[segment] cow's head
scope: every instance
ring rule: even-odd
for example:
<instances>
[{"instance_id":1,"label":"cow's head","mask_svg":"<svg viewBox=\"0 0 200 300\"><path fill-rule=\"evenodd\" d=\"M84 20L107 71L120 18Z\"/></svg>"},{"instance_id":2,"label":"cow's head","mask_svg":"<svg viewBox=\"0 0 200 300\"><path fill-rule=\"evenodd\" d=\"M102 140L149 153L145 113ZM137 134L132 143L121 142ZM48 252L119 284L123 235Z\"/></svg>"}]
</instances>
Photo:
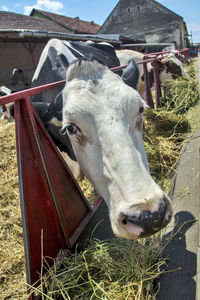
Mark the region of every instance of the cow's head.
<instances>
[{"instance_id":1,"label":"cow's head","mask_svg":"<svg viewBox=\"0 0 200 300\"><path fill-rule=\"evenodd\" d=\"M144 103L139 94L133 89L124 84L121 78L117 75L113 73L106 67L97 63L96 61L83 61L72 64L67 72L67 82L63 92L63 123L62 132L68 134L78 161L82 170L94 186L96 190L105 200L109 208L111 224L113 231L116 235L129 239L134 239L147 236L156 232L162 228L170 221L172 214L172 209L170 200L152 178L149 172L148 164L146 154L143 146L142 135L143 111Z\"/></svg>"},{"instance_id":2,"label":"cow's head","mask_svg":"<svg viewBox=\"0 0 200 300\"><path fill-rule=\"evenodd\" d=\"M183 76L187 77L189 80L189 75L186 73L184 69L181 61L177 58L176 57L174 53L171 53L165 57L158 57L158 67L160 75L159 75L161 83L164 84L165 84L166 81L178 78L178 77Z\"/></svg>"},{"instance_id":3,"label":"cow's head","mask_svg":"<svg viewBox=\"0 0 200 300\"><path fill-rule=\"evenodd\" d=\"M11 82L11 86L14 86L20 83L23 83L23 76L24 78L23 74L23 70L18 68L14 68L12 73Z\"/></svg>"}]
</instances>

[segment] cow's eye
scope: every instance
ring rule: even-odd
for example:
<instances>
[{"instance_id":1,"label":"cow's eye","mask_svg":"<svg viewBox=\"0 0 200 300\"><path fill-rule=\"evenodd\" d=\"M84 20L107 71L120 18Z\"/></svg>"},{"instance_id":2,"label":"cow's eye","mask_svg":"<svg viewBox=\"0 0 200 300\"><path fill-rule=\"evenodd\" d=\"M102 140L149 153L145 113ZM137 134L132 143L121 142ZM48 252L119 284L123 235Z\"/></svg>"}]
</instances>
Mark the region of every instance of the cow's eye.
<instances>
[{"instance_id":1,"label":"cow's eye","mask_svg":"<svg viewBox=\"0 0 200 300\"><path fill-rule=\"evenodd\" d=\"M60 131L60 133L61 135L65 135L67 133L70 135L80 134L81 132L80 128L74 124L72 123L67 123L69 124L65 124Z\"/></svg>"},{"instance_id":2,"label":"cow's eye","mask_svg":"<svg viewBox=\"0 0 200 300\"><path fill-rule=\"evenodd\" d=\"M71 135L76 134L77 130L77 127L73 124L68 124L66 128L69 134Z\"/></svg>"},{"instance_id":3,"label":"cow's eye","mask_svg":"<svg viewBox=\"0 0 200 300\"><path fill-rule=\"evenodd\" d=\"M144 111L144 107L142 105L139 109L139 113L142 114Z\"/></svg>"}]
</instances>

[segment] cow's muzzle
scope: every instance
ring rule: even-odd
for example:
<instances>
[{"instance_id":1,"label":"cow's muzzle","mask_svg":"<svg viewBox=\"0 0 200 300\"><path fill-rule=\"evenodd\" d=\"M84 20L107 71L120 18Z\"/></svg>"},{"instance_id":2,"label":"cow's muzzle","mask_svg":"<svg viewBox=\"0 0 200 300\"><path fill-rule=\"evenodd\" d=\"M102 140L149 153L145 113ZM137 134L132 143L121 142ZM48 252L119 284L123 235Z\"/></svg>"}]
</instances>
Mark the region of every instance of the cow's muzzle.
<instances>
[{"instance_id":1,"label":"cow's muzzle","mask_svg":"<svg viewBox=\"0 0 200 300\"><path fill-rule=\"evenodd\" d=\"M135 231L135 236L140 237L145 237L155 233L160 230L168 224L171 219L172 215L172 214L168 209L166 198L164 197L162 201L159 205L158 210L156 211L151 212L150 210L142 210L138 216L134 215L125 214L121 214L121 221L127 230L133 234L134 234Z\"/></svg>"}]
</instances>

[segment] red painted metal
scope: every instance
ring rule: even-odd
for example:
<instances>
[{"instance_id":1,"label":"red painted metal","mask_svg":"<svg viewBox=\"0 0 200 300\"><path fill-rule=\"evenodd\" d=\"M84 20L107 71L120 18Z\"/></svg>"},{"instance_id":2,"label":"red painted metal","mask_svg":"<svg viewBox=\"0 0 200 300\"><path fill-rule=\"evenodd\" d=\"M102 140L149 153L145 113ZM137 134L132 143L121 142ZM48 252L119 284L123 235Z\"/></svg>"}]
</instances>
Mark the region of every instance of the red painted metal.
<instances>
[{"instance_id":1,"label":"red painted metal","mask_svg":"<svg viewBox=\"0 0 200 300\"><path fill-rule=\"evenodd\" d=\"M115 72L119 70L123 69L127 67L127 65L122 65L124 66L119 66L110 68L111 71Z\"/></svg>"},{"instance_id":2,"label":"red painted metal","mask_svg":"<svg viewBox=\"0 0 200 300\"><path fill-rule=\"evenodd\" d=\"M19 175L19 179L22 213L23 227L26 231L24 235L27 272L28 282L32 284L38 280L38 271L41 267L41 243L43 244L43 252L45 257L56 257L60 249L72 248L70 240L77 227L91 211L89 206L82 196L72 178L68 169L63 162L55 146L51 141L41 123L33 114L29 100L26 98L22 101L17 101L15 104L17 151ZM41 234L43 231L43 240L41 241Z\"/></svg>"},{"instance_id":3,"label":"red painted metal","mask_svg":"<svg viewBox=\"0 0 200 300\"><path fill-rule=\"evenodd\" d=\"M171 50L167 50L169 51L164 51L160 52L148 53L144 55L151 56L156 56L163 55L171 53ZM183 49L175 49L175 50L184 55L184 54L189 55L189 48L185 48Z\"/></svg>"}]
</instances>

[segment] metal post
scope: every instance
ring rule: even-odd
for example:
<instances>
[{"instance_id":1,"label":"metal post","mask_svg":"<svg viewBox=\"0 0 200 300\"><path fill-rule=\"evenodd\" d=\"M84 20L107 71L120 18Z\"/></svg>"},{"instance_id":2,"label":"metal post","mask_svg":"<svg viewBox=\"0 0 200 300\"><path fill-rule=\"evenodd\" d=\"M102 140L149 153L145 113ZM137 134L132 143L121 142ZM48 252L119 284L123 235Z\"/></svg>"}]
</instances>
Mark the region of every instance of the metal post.
<instances>
[{"instance_id":1,"label":"metal post","mask_svg":"<svg viewBox=\"0 0 200 300\"><path fill-rule=\"evenodd\" d=\"M149 77L147 69L147 62L143 62L144 79L145 93L145 99L148 105L152 108L154 108L154 106L151 92L150 88L150 84Z\"/></svg>"},{"instance_id":2,"label":"metal post","mask_svg":"<svg viewBox=\"0 0 200 300\"><path fill-rule=\"evenodd\" d=\"M161 93L160 86L159 75L157 65L157 59L154 59L152 62L153 69L154 73L154 79L155 89L156 105L156 109L158 109L159 105L159 100Z\"/></svg>"}]
</instances>

